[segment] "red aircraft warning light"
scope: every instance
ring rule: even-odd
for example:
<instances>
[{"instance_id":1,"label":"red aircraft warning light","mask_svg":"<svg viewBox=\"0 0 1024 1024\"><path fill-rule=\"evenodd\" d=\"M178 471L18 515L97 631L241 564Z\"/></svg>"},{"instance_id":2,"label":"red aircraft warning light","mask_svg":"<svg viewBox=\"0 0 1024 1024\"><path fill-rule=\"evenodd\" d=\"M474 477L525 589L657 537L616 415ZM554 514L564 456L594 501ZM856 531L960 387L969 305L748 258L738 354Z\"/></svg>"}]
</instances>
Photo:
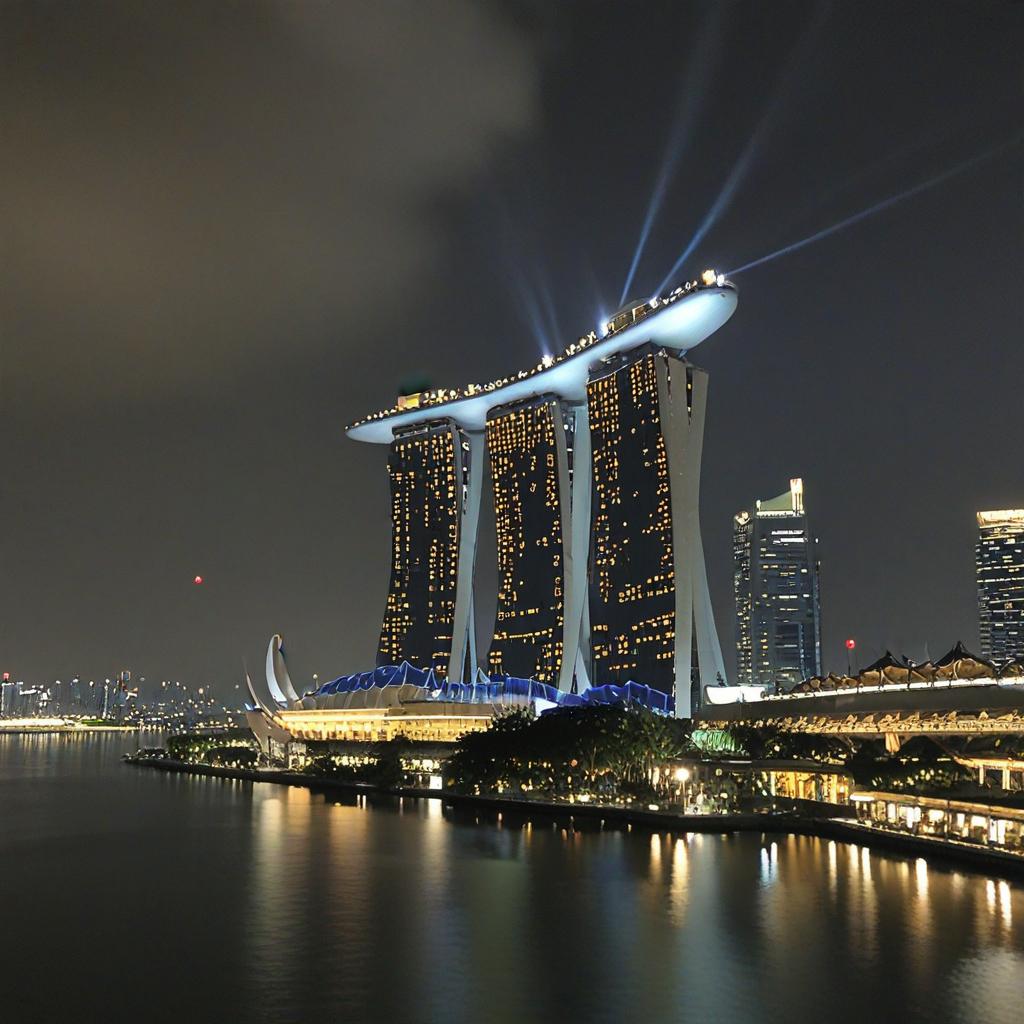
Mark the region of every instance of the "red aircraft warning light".
<instances>
[{"instance_id":1,"label":"red aircraft warning light","mask_svg":"<svg viewBox=\"0 0 1024 1024\"><path fill-rule=\"evenodd\" d=\"M856 645L854 638L850 638L845 641L845 645L848 650L853 650Z\"/></svg>"},{"instance_id":2,"label":"red aircraft warning light","mask_svg":"<svg viewBox=\"0 0 1024 1024\"><path fill-rule=\"evenodd\" d=\"M193 580L194 585L202 585L204 581L203 576L196 574Z\"/></svg>"}]
</instances>

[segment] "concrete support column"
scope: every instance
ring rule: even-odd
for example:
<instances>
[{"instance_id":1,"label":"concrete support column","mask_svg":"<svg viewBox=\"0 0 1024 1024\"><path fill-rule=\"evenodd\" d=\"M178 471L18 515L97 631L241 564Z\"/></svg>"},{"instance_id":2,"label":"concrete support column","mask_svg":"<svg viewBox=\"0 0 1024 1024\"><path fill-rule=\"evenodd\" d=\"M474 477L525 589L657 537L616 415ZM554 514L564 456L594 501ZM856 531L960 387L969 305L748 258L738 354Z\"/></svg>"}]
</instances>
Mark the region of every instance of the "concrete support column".
<instances>
[{"instance_id":1,"label":"concrete support column","mask_svg":"<svg viewBox=\"0 0 1024 1024\"><path fill-rule=\"evenodd\" d=\"M692 641L696 634L701 687L725 681L724 663L712 613L699 521L700 472L707 390L707 373L670 357L658 370L659 401L669 467L675 590L675 715L687 719L692 713L690 689Z\"/></svg>"},{"instance_id":2,"label":"concrete support column","mask_svg":"<svg viewBox=\"0 0 1024 1024\"><path fill-rule=\"evenodd\" d=\"M700 524L699 504L700 469L702 457L708 381L707 372L694 369L692 373L693 390L691 404L691 459L695 464L695 492L693 496L692 557L694 566L693 581L693 612L700 670L700 683L702 691L705 686L726 684L724 661L711 603Z\"/></svg>"},{"instance_id":3,"label":"concrete support column","mask_svg":"<svg viewBox=\"0 0 1024 1024\"><path fill-rule=\"evenodd\" d=\"M485 436L484 431L466 431L464 435L468 440L470 447L463 480L464 494L460 523L456 600L453 621L452 644L447 677L450 681L463 682L468 659L468 673L464 681L473 681L477 672L476 652L474 602L473 594L480 508L484 470Z\"/></svg>"},{"instance_id":4,"label":"concrete support column","mask_svg":"<svg viewBox=\"0 0 1024 1024\"><path fill-rule=\"evenodd\" d=\"M669 470L675 593L674 698L676 717L691 718L690 684L693 628L693 606L694 578L692 553L699 482L699 463L693 461L691 447L692 417L688 407L687 364L682 360L670 357L658 363L658 386L660 414ZM694 416L703 415L695 407Z\"/></svg>"},{"instance_id":5,"label":"concrete support column","mask_svg":"<svg viewBox=\"0 0 1024 1024\"><path fill-rule=\"evenodd\" d=\"M586 681L586 654L589 650L589 630L583 624L590 619L584 613L588 598L588 572L592 486L591 443L587 406L585 402L574 407L564 415L574 417L571 483L567 456L563 458L566 446L564 429L559 430L559 470L564 576L562 661L557 685L560 690L571 691L573 676L581 673Z\"/></svg>"}]
</instances>

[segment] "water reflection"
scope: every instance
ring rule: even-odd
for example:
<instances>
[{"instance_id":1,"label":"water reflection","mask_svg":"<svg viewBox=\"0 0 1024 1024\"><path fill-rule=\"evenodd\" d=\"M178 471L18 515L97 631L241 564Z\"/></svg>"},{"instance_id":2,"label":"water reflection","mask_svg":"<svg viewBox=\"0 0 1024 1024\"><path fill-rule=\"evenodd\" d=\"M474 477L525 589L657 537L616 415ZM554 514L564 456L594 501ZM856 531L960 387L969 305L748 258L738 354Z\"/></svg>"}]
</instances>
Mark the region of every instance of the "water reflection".
<instances>
[{"instance_id":1,"label":"water reflection","mask_svg":"<svg viewBox=\"0 0 1024 1024\"><path fill-rule=\"evenodd\" d=\"M689 880L689 859L688 842L686 837L675 836L672 847L672 865L668 907L672 923L677 926L682 925L688 906Z\"/></svg>"},{"instance_id":2,"label":"water reflection","mask_svg":"<svg viewBox=\"0 0 1024 1024\"><path fill-rule=\"evenodd\" d=\"M441 801L410 801L172 776L123 767L116 756L136 738L87 737L84 742L34 736L0 738L0 898L7 920L18 922L18 941L7 944L0 972L6 996L29 1019L128 1017L141 1006L156 1019L333 1020L402 1022L708 1020L789 1022L827 1014L837 1022L882 1019L1000 1022L1013 1019L1024 965L1021 888L1007 882L870 852L855 845L795 836L678 834L445 806ZM40 951L50 949L57 935L63 952L57 984L36 985ZM109 950L124 949L129 936L138 951L114 987L95 984L110 972ZM102 915L85 911L99 880L106 880Z\"/></svg>"}]
</instances>

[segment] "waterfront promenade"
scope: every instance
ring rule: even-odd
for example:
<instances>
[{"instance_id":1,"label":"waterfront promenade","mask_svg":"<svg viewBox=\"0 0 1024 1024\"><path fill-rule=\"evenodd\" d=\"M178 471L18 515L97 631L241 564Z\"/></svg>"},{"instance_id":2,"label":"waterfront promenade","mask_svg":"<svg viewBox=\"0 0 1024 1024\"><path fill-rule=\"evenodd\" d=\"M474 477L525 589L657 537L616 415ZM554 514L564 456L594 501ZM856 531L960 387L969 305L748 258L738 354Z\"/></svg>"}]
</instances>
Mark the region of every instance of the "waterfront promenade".
<instances>
[{"instance_id":1,"label":"waterfront promenade","mask_svg":"<svg viewBox=\"0 0 1024 1024\"><path fill-rule=\"evenodd\" d=\"M141 730L138 724L86 724L75 722L70 722L26 719L27 720L8 721L0 720L0 735L69 734L98 733L136 733ZM147 727L143 726L141 731L146 731Z\"/></svg>"},{"instance_id":2,"label":"waterfront promenade","mask_svg":"<svg viewBox=\"0 0 1024 1024\"><path fill-rule=\"evenodd\" d=\"M857 821L851 808L849 816L824 816L812 813L803 800L801 809L759 813L721 813L687 814L628 806L516 798L492 795L476 795L416 787L387 787L367 783L313 776L284 769L238 768L190 763L173 759L126 755L127 764L172 773L300 787L317 792L339 792L441 801L449 806L528 818L542 816L557 821L567 821L570 826L590 824L682 833L728 834L744 832L795 834L853 843L906 856L959 864L985 874L1024 880L1024 856L1005 851L937 837L914 835Z\"/></svg>"}]
</instances>

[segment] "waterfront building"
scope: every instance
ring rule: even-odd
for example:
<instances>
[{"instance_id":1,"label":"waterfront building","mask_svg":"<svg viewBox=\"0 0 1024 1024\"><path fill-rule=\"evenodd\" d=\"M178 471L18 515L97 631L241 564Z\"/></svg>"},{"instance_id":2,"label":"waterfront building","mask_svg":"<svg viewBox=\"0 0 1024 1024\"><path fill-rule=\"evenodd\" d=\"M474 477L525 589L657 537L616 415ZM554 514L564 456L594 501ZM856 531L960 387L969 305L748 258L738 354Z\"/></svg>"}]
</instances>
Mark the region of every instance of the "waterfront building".
<instances>
[{"instance_id":1,"label":"waterfront building","mask_svg":"<svg viewBox=\"0 0 1024 1024\"><path fill-rule=\"evenodd\" d=\"M777 808L785 801L810 801L840 806L847 805L854 786L852 775L844 768L808 759L749 759L732 751L718 750L714 759L680 758L667 762L660 774L678 785L681 801L690 813L736 810L740 800L752 808ZM697 799L702 791L705 799Z\"/></svg>"},{"instance_id":2,"label":"waterfront building","mask_svg":"<svg viewBox=\"0 0 1024 1024\"><path fill-rule=\"evenodd\" d=\"M983 511L977 513L978 535L976 546L976 568L981 655L998 664L1004 664L1024 653L1024 509Z\"/></svg>"},{"instance_id":3,"label":"waterfront building","mask_svg":"<svg viewBox=\"0 0 1024 1024\"><path fill-rule=\"evenodd\" d=\"M701 729L724 729L742 723L766 725L784 732L877 739L893 754L906 739L921 736L974 738L1024 736L1024 658L996 666L957 643L935 662L913 663L887 653L852 676L814 676L781 693L767 693L765 687L732 686L708 691L711 700L701 713ZM1013 744L1005 744L989 763L992 768L1012 756ZM969 764L969 759L957 757L961 764Z\"/></svg>"},{"instance_id":4,"label":"waterfront building","mask_svg":"<svg viewBox=\"0 0 1024 1024\"><path fill-rule=\"evenodd\" d=\"M810 529L804 505L803 481L795 477L786 491L772 499L756 501L753 507L734 515L733 544L736 629L737 681L742 685L761 686L777 690L786 690L806 679L821 675L821 649L818 544Z\"/></svg>"},{"instance_id":5,"label":"waterfront building","mask_svg":"<svg viewBox=\"0 0 1024 1024\"><path fill-rule=\"evenodd\" d=\"M586 517L573 516L573 503L590 505L586 411L581 403L568 403L553 394L495 409L487 418L486 439L493 485L497 549L498 587L495 628L488 656L488 674L536 679L570 689L574 675L585 675L580 645L588 535Z\"/></svg>"},{"instance_id":6,"label":"waterfront building","mask_svg":"<svg viewBox=\"0 0 1024 1024\"><path fill-rule=\"evenodd\" d=\"M671 350L648 344L606 362L593 373L587 386L593 481L590 623L594 680L621 684L635 679L675 697L676 714L686 717L699 705L701 685L723 684L725 680L710 604L698 516L699 479L708 375Z\"/></svg>"},{"instance_id":7,"label":"waterfront building","mask_svg":"<svg viewBox=\"0 0 1024 1024\"><path fill-rule=\"evenodd\" d=\"M397 434L389 447L388 472L390 480L392 531L390 583L378 648L377 665L409 663L460 679L465 670L472 674L476 664L472 593L472 580L480 497L480 463L482 455L482 434L466 431L450 419L416 425Z\"/></svg>"},{"instance_id":8,"label":"waterfront building","mask_svg":"<svg viewBox=\"0 0 1024 1024\"><path fill-rule=\"evenodd\" d=\"M299 697L295 694L285 661L283 640L277 633L271 638L266 658L266 680L270 701L260 696L247 673L246 682L252 703L245 709L251 726L265 747L270 740L286 744L291 738L306 740L390 740L400 736L417 741L453 742L466 732L488 728L495 716L511 709L531 709L536 712L559 706L595 705L633 701L664 713L670 710L666 695L650 688L631 683L621 687L606 686L589 688L579 695L536 680L501 676L486 677L481 671L472 683L447 680L432 669L420 669L407 663L336 678Z\"/></svg>"},{"instance_id":9,"label":"waterfront building","mask_svg":"<svg viewBox=\"0 0 1024 1024\"><path fill-rule=\"evenodd\" d=\"M525 706L537 711L572 704L636 702L687 718L703 686L725 682L721 654L712 619L697 511L707 377L682 356L729 320L737 305L736 288L710 269L666 295L630 304L613 317L536 365L495 381L400 396L394 406L348 425L352 439L387 446L391 501L391 575L374 671L339 677L298 695L287 676L280 637L273 637L267 656L267 702L250 686L250 720L282 737L379 739L401 734L448 741L473 728L484 728L503 708ZM485 673L476 652L473 589L485 446L488 450L494 487L499 569L498 613ZM600 418L601 452L591 450L590 418ZM596 493L607 501L600 524L591 517ZM590 622L596 606L601 628L591 644ZM593 557L600 582L591 587L587 569ZM628 405L643 390L643 417Z\"/></svg>"},{"instance_id":10,"label":"waterfront building","mask_svg":"<svg viewBox=\"0 0 1024 1024\"><path fill-rule=\"evenodd\" d=\"M973 851L980 849L1017 855L1024 854L1024 809L970 801L890 792L858 792L851 795L850 799L856 811L858 825L868 829L957 845L964 844Z\"/></svg>"}]
</instances>

